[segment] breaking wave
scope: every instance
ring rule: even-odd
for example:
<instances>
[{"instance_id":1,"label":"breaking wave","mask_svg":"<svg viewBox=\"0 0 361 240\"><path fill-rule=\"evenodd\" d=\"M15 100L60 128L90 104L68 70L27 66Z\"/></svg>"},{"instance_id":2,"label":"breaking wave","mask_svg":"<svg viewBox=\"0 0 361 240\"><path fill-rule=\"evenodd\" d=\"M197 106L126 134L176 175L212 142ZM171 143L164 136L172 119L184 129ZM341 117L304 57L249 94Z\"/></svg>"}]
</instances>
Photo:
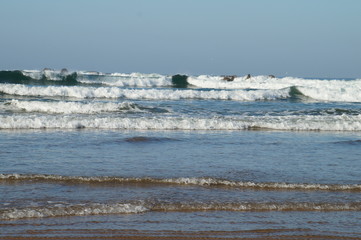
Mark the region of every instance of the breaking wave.
<instances>
[{"instance_id":1,"label":"breaking wave","mask_svg":"<svg viewBox=\"0 0 361 240\"><path fill-rule=\"evenodd\" d=\"M163 203L141 202L139 203L114 203L110 204L99 203L77 204L54 204L49 206L39 207L33 207L1 209L0 212L0 220L13 220L27 218L38 218L55 217L78 216L100 215L113 214L138 214L153 211L172 212L195 211L255 211L261 211L361 211L361 203L357 202L353 203L296 203L279 203L275 202L257 203L242 202L226 203L211 202L209 203L191 202L169 203Z\"/></svg>"},{"instance_id":2,"label":"breaking wave","mask_svg":"<svg viewBox=\"0 0 361 240\"><path fill-rule=\"evenodd\" d=\"M172 77L158 74L151 74L133 73L129 74L121 73L115 73L107 74L96 72L87 72L83 71L73 72L69 72L65 69L59 71L46 69L41 71L35 70L27 70L19 71L21 70L9 71L0 71L0 83L2 83L36 85L61 85L66 86L85 85L106 86L129 87L131 86L136 87L157 87L172 86Z\"/></svg>"},{"instance_id":3,"label":"breaking wave","mask_svg":"<svg viewBox=\"0 0 361 240\"><path fill-rule=\"evenodd\" d=\"M12 84L0 84L0 93L11 95L20 96L52 97L71 97L83 99L86 98L117 98L136 99L169 100L192 99L219 100L255 101L260 100L269 100L284 99L289 97L290 89L272 90L208 90L188 90L160 89L124 89L116 87L101 87L97 88L93 87L83 87L77 86L73 87L65 86L58 87L50 86L31 86Z\"/></svg>"},{"instance_id":4,"label":"breaking wave","mask_svg":"<svg viewBox=\"0 0 361 240\"><path fill-rule=\"evenodd\" d=\"M24 174L0 174L0 181L13 182L23 181L40 182L47 182L87 184L96 184L100 183L104 184L108 183L115 184L135 184L150 185L154 184L177 185L193 185L207 187L225 187L241 189L270 190L286 190L309 191L354 191L361 192L361 184L327 184L305 183L295 183L275 182L264 183L235 181L213 178L166 178L162 179L145 177L146 178L130 178L106 176L95 177L77 176L68 176L54 175L38 174L30 175Z\"/></svg>"},{"instance_id":5,"label":"breaking wave","mask_svg":"<svg viewBox=\"0 0 361 240\"><path fill-rule=\"evenodd\" d=\"M361 97L359 93L361 90L361 79L308 79L289 77L278 78L267 76L254 76L250 78L240 77L235 77L233 81L225 81L223 76L211 76L207 75L191 76L177 74L172 76L157 74L129 73L106 73L79 71L71 72L64 70L58 71L46 69L41 71L36 70L10 71L0 71L0 83L3 85L0 91L6 94L38 96L64 96L84 98L92 98L96 97L111 98L132 98L140 94L137 98L150 99L162 99L166 96L169 96L165 99L181 99L194 98L236 100L246 101L267 100L296 96L302 96L317 101L346 102L361 102ZM200 91L192 91L176 92L161 90L153 92L142 93L136 92L132 93L117 89L120 87L166 88L171 87L179 89L184 88L200 89ZM44 89L16 86L11 86L11 84L20 84L36 86L42 85ZM213 89L224 90L216 93L209 91L201 91L201 89ZM287 93L277 93L277 91L285 92L285 88ZM97 88L84 88L92 86ZM55 89L56 85L60 89ZM164 91L162 94L158 91Z\"/></svg>"},{"instance_id":6,"label":"breaking wave","mask_svg":"<svg viewBox=\"0 0 361 240\"><path fill-rule=\"evenodd\" d=\"M0 83L20 84L33 85L58 85L71 86L80 85L81 83L77 81L78 75L76 72L69 74L64 73L60 72L56 74L54 73L52 74L46 71L37 73L35 72L13 71L0 71Z\"/></svg>"},{"instance_id":7,"label":"breaking wave","mask_svg":"<svg viewBox=\"0 0 361 240\"><path fill-rule=\"evenodd\" d=\"M272 116L250 116L202 118L196 117L125 117L117 115L113 116L73 115L20 115L0 115L0 129L77 129L81 128L98 129L144 130L260 130L258 129L301 131L361 131L361 115L322 115L318 116L308 115Z\"/></svg>"},{"instance_id":8,"label":"breaking wave","mask_svg":"<svg viewBox=\"0 0 361 240\"><path fill-rule=\"evenodd\" d=\"M19 219L26 218L36 218L53 217L76 216L81 216L109 214L119 214L142 213L148 210L142 205L124 204L118 203L120 204L91 204L67 205L57 204L56 206L42 207L17 208L8 209L4 209L0 210L0 219L3 220Z\"/></svg>"},{"instance_id":9,"label":"breaking wave","mask_svg":"<svg viewBox=\"0 0 361 240\"><path fill-rule=\"evenodd\" d=\"M97 101L87 102L83 102L49 101L28 101L16 100L11 100L0 103L0 109L7 111L18 112L36 112L40 113L61 114L92 114L110 112L130 113L147 112L166 112L169 110L158 108L142 106L132 102L103 102Z\"/></svg>"},{"instance_id":10,"label":"breaking wave","mask_svg":"<svg viewBox=\"0 0 361 240\"><path fill-rule=\"evenodd\" d=\"M101 84L106 86L123 87L172 87L172 80L171 82L172 77L158 74L149 74L135 73L127 74L123 73L101 74L89 74L85 72L81 72L83 73L79 73L78 80L79 82L89 84Z\"/></svg>"},{"instance_id":11,"label":"breaking wave","mask_svg":"<svg viewBox=\"0 0 361 240\"><path fill-rule=\"evenodd\" d=\"M271 90L291 88L297 93L317 101L346 102L361 102L361 97L359 93L361 90L361 79L345 80L310 79L296 78L291 77L277 78L266 76L256 76L246 79L243 77L236 77L233 82L224 81L222 76L214 76L202 75L197 77L189 77L187 81L193 86L202 88L229 89L266 89Z\"/></svg>"}]
</instances>

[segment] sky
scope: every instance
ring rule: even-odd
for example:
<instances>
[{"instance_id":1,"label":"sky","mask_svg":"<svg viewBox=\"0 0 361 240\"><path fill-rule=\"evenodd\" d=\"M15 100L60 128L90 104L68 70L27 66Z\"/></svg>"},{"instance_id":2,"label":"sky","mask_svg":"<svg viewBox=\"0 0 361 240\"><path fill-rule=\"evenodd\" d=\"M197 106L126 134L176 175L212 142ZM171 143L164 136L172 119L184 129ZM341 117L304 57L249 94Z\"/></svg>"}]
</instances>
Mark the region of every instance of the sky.
<instances>
[{"instance_id":1,"label":"sky","mask_svg":"<svg viewBox=\"0 0 361 240\"><path fill-rule=\"evenodd\" d=\"M33 69L40 70L44 68L127 73L135 72L168 74L211 75L265 75L272 74L278 76L344 78L361 78L361 0L355 0L60 0L0 0L0 70Z\"/></svg>"}]
</instances>

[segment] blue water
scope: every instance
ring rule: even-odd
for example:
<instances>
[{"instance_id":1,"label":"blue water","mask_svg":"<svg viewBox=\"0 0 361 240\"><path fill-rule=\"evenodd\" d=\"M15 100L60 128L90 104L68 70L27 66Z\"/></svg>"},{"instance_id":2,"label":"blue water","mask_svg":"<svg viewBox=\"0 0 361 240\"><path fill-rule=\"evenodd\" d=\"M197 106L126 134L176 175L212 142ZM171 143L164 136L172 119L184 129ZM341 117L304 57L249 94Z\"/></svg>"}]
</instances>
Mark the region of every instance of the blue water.
<instances>
[{"instance_id":1,"label":"blue water","mask_svg":"<svg viewBox=\"0 0 361 240\"><path fill-rule=\"evenodd\" d=\"M47 72L48 82L40 82L37 77L41 72L22 72L31 76L31 82L15 73L0 73L0 221L1 230L0 238L23 237L33 238L50 237L65 238L116 237L135 236L140 233L150 236L176 237L180 233L191 238L203 234L209 237L287 238L293 236L307 236L311 238L358 238L361 234L361 201L360 165L361 150L360 103L354 93L361 84L359 80L320 80L287 78L277 79L279 83L269 84L275 80L260 76L250 80L236 79L233 86L225 88L222 77L203 76L187 78L193 85L186 88L172 86L171 76L138 74L122 76L118 74L87 77L86 73L78 73L78 82L68 86L56 78L57 72ZM342 97L333 101L321 100L336 95L340 85L343 86ZM246 88L252 83L260 88ZM195 83L208 84L202 88ZM300 92L294 93L296 84ZM119 89L125 94L120 97ZM286 83L292 87L284 88Z\"/></svg>"}]
</instances>

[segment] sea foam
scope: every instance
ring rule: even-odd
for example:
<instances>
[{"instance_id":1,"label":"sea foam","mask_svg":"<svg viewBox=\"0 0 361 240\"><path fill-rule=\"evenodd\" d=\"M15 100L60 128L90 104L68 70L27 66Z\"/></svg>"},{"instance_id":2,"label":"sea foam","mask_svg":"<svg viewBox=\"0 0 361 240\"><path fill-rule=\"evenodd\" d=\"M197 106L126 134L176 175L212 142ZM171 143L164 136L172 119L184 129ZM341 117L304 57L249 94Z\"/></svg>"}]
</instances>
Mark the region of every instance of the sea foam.
<instances>
[{"instance_id":1,"label":"sea foam","mask_svg":"<svg viewBox=\"0 0 361 240\"><path fill-rule=\"evenodd\" d=\"M331 203L325 202L321 203L307 202L291 202L287 203L271 202L251 202L253 203L245 202L191 202L187 201L183 202L161 202L143 201L137 204L129 203L111 203L107 204L101 203L75 204L54 204L49 206L37 207L13 208L0 209L0 220L13 220L27 218L38 218L55 217L78 216L102 215L111 214L137 214L152 211L172 212L197 211L238 211L242 212L251 211L255 212L256 211L361 211L361 205L359 202L343 203Z\"/></svg>"},{"instance_id":2,"label":"sea foam","mask_svg":"<svg viewBox=\"0 0 361 240\"><path fill-rule=\"evenodd\" d=\"M194 86L198 87L220 89L269 89L267 90L276 89L282 89L295 87L304 95L318 101L355 102L361 102L361 97L359 93L361 90L361 79L349 80L334 80L308 79L288 77L280 78L271 78L267 76L255 76L246 80L242 77L235 78L234 81L230 82L224 81L222 76L212 76L202 75L195 77L189 77L188 82Z\"/></svg>"},{"instance_id":3,"label":"sea foam","mask_svg":"<svg viewBox=\"0 0 361 240\"><path fill-rule=\"evenodd\" d=\"M148 99L159 100L163 99L168 100L193 99L218 100L256 101L257 100L272 100L285 98L289 97L290 89L272 90L254 90L250 91L242 90L212 90L208 91L202 90L189 90L167 89L124 89L116 87L101 87L97 88L93 87L82 87L76 86L72 87L66 86L30 86L14 84L0 84L0 92L11 95L24 96L60 97L91 98L115 98L138 99Z\"/></svg>"},{"instance_id":4,"label":"sea foam","mask_svg":"<svg viewBox=\"0 0 361 240\"><path fill-rule=\"evenodd\" d=\"M134 112L147 112L146 109L150 109L145 107L140 106L132 102L122 102L118 103L112 102L103 102L97 101L87 102L75 101L71 102L61 101L30 101L14 100L10 100L0 104L0 109L12 111L14 112L19 111L44 113L67 114L73 114L77 113L82 114L92 114L110 112L121 112L125 113Z\"/></svg>"},{"instance_id":5,"label":"sea foam","mask_svg":"<svg viewBox=\"0 0 361 240\"><path fill-rule=\"evenodd\" d=\"M192 117L134 117L108 116L99 117L91 115L39 115L34 114L30 115L6 115L0 116L0 129L39 129L43 128L54 129L74 129L79 128L102 129L144 130L241 130L264 129L304 131L361 131L361 115L340 115L318 116L303 115L297 116L242 116L229 118L225 117L202 118Z\"/></svg>"},{"instance_id":6,"label":"sea foam","mask_svg":"<svg viewBox=\"0 0 361 240\"><path fill-rule=\"evenodd\" d=\"M110 204L105 204L95 203L93 204L64 205L58 204L56 206L40 207L18 208L4 209L0 210L0 219L3 220L30 218L59 217L68 216L82 216L108 214L119 214L142 213L148 210L144 206L126 203Z\"/></svg>"}]
</instances>

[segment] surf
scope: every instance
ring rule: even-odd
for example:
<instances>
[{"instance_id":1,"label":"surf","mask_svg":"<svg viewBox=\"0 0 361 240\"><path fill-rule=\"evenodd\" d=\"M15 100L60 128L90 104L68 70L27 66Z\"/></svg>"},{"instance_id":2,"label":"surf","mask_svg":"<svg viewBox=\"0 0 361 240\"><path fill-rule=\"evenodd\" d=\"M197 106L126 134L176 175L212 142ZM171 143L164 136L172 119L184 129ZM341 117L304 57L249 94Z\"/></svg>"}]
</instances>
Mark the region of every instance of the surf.
<instances>
[{"instance_id":1,"label":"surf","mask_svg":"<svg viewBox=\"0 0 361 240\"><path fill-rule=\"evenodd\" d=\"M15 220L27 218L41 218L58 217L81 216L120 214L142 214L148 212L195 212L218 211L245 212L262 212L266 211L289 212L300 211L317 212L321 211L325 212L354 211L361 211L361 205L359 202L345 203L323 203L301 202L287 203L269 202L259 203L237 202L226 203L214 202L205 203L195 202L181 202L177 203L142 201L138 201L141 203L98 203L76 204L48 204L48 206L36 207L15 208L3 209L0 210L0 220Z\"/></svg>"},{"instance_id":2,"label":"surf","mask_svg":"<svg viewBox=\"0 0 361 240\"><path fill-rule=\"evenodd\" d=\"M223 187L236 189L270 190L311 191L346 191L361 192L361 184L330 184L308 183L297 183L275 182L260 182L238 181L205 177L192 177L170 178L153 178L149 177L137 178L128 177L110 176L89 177L87 176L66 176L58 175L36 174L0 174L0 182L14 183L21 182L41 183L46 182L50 183L73 184L112 184L112 185L116 184L123 185L123 184L132 185L142 184L142 186L163 185L166 187L173 185L185 186L189 185L205 187Z\"/></svg>"},{"instance_id":3,"label":"surf","mask_svg":"<svg viewBox=\"0 0 361 240\"><path fill-rule=\"evenodd\" d=\"M289 89L277 90L213 90L175 89L127 89L116 87L84 87L76 86L72 87L66 86L33 86L13 84L0 84L0 92L3 94L18 96L51 97L63 97L84 99L91 98L110 98L139 99L166 100L198 99L209 100L223 100L246 101L274 100L279 99L284 99L289 97Z\"/></svg>"}]
</instances>

